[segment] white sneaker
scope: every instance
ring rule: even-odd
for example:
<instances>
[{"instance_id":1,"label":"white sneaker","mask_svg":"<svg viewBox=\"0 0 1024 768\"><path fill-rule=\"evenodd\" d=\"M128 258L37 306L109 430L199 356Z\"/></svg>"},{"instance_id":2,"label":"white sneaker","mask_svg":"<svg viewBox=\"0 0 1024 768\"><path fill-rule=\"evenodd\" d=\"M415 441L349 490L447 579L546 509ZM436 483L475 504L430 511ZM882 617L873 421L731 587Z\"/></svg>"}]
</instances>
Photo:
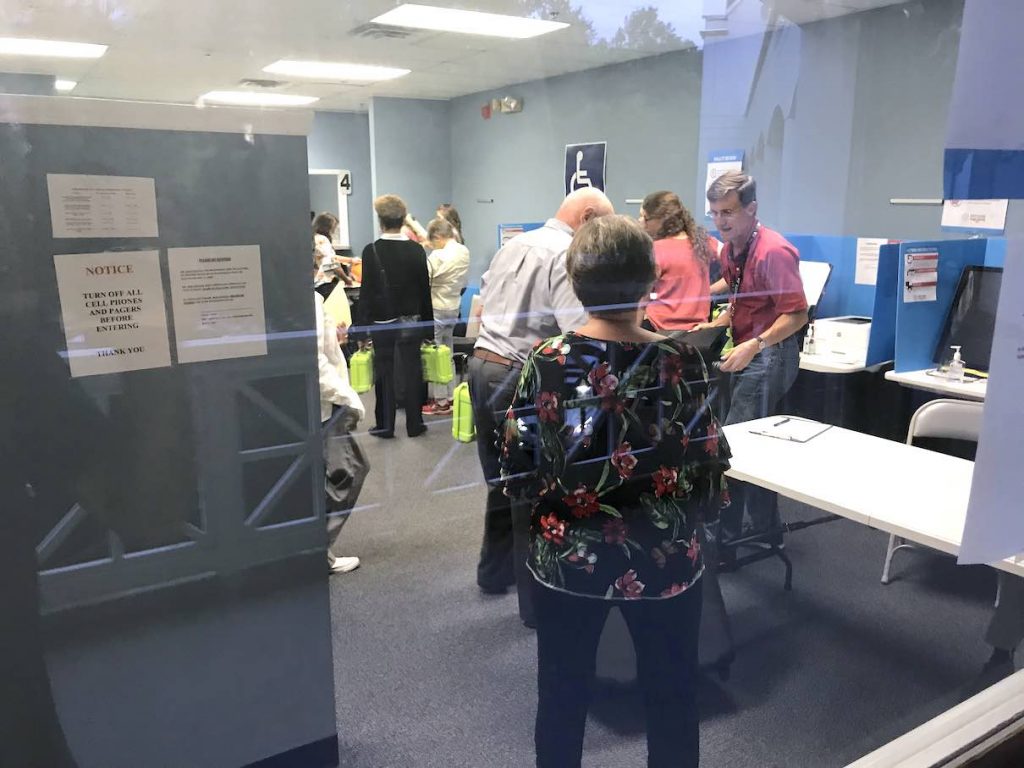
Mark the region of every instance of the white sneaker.
<instances>
[{"instance_id":1,"label":"white sneaker","mask_svg":"<svg viewBox=\"0 0 1024 768\"><path fill-rule=\"evenodd\" d=\"M349 557L338 557L333 559L330 563L330 573L345 573L350 572L356 569L360 566L360 558L353 556Z\"/></svg>"}]
</instances>

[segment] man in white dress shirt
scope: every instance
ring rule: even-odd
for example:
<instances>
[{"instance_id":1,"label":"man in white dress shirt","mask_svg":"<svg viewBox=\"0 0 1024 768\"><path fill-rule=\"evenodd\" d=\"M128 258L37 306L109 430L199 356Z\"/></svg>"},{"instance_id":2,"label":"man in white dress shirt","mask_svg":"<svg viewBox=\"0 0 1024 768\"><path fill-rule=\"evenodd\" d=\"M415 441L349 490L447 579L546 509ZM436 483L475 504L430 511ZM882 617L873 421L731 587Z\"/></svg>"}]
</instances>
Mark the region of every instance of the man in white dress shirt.
<instances>
[{"instance_id":1,"label":"man in white dress shirt","mask_svg":"<svg viewBox=\"0 0 1024 768\"><path fill-rule=\"evenodd\" d=\"M483 308L480 332L469 367L469 382L477 435L478 454L488 486L482 547L477 573L478 587L487 594L503 594L511 584L518 584L520 616L529 627L533 625L532 608L529 603L529 573L525 566L528 542L529 506L516 503L515 510L499 484L499 457L495 444L495 433L513 397L522 366L537 341L580 327L586 318L583 307L574 294L566 272L565 255L575 231L590 219L615 213L612 204L602 191L586 187L567 196L556 214L540 228L516 236L496 253L487 272L483 275L481 293ZM513 515L516 533L513 537Z\"/></svg>"}]
</instances>

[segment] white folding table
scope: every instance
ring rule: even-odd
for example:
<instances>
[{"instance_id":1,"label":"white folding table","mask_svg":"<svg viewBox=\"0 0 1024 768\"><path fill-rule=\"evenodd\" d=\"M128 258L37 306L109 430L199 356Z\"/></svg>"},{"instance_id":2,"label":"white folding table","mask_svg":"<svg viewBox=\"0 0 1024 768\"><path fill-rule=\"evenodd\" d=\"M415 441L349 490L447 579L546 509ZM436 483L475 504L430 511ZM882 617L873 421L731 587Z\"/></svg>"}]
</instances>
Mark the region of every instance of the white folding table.
<instances>
[{"instance_id":1,"label":"white folding table","mask_svg":"<svg viewBox=\"0 0 1024 768\"><path fill-rule=\"evenodd\" d=\"M972 479L974 462L833 426L804 444L752 433L750 429L763 429L785 417L776 416L723 427L733 455L728 476L772 490L783 496L952 555L959 553ZM990 565L1007 572L1024 577L1024 553Z\"/></svg>"},{"instance_id":2,"label":"white folding table","mask_svg":"<svg viewBox=\"0 0 1024 768\"><path fill-rule=\"evenodd\" d=\"M980 401L985 401L987 386L987 379L981 379L973 381L959 382L933 375L927 370L903 372L888 371L885 375L886 380L892 381L906 387L959 398Z\"/></svg>"}]
</instances>

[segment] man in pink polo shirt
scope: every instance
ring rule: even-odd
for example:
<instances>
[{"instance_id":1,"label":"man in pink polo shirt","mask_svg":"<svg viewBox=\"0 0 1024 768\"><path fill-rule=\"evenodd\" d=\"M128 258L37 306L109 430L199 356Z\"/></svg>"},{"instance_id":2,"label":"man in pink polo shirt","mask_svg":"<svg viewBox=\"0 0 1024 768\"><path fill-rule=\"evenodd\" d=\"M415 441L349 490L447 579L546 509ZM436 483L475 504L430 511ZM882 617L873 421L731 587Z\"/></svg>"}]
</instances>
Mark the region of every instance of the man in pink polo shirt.
<instances>
[{"instance_id":1,"label":"man in pink polo shirt","mask_svg":"<svg viewBox=\"0 0 1024 768\"><path fill-rule=\"evenodd\" d=\"M740 172L730 172L718 178L707 191L712 217L725 244L721 257L723 277L712 287L711 294L730 293L729 311L722 313L713 325L731 325L734 347L721 363L720 370L730 374L730 403L723 421L726 425L774 415L793 383L799 370L799 333L808 322L808 308L799 271L799 251L781 235L758 222L755 178ZM781 541L776 493L735 481L730 483L732 506L722 516L720 536L723 542L753 533L773 531L775 541ZM749 516L749 529L742 530L744 508Z\"/></svg>"}]
</instances>

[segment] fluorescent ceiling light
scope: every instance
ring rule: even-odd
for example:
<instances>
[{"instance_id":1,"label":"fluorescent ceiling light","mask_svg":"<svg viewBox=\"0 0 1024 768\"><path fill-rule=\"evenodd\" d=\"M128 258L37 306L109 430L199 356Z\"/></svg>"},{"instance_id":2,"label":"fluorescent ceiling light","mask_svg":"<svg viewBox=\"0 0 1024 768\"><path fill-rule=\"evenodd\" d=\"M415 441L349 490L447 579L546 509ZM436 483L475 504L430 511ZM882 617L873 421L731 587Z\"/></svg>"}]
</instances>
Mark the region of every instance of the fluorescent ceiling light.
<instances>
[{"instance_id":1,"label":"fluorescent ceiling light","mask_svg":"<svg viewBox=\"0 0 1024 768\"><path fill-rule=\"evenodd\" d=\"M77 81L62 79L56 79L54 85L55 90L62 92L71 92L77 85Z\"/></svg>"},{"instance_id":2,"label":"fluorescent ceiling light","mask_svg":"<svg viewBox=\"0 0 1024 768\"><path fill-rule=\"evenodd\" d=\"M507 15L412 4L404 4L373 19L373 23L385 25L518 39L531 38L568 27L567 23Z\"/></svg>"},{"instance_id":3,"label":"fluorescent ceiling light","mask_svg":"<svg viewBox=\"0 0 1024 768\"><path fill-rule=\"evenodd\" d=\"M200 103L209 103L239 106L279 107L304 106L317 102L319 97L274 93L265 93L254 91L210 91L199 98Z\"/></svg>"},{"instance_id":4,"label":"fluorescent ceiling light","mask_svg":"<svg viewBox=\"0 0 1024 768\"><path fill-rule=\"evenodd\" d=\"M280 60L264 68L263 72L292 77L334 81L362 81L371 82L395 79L411 73L409 69L340 62Z\"/></svg>"},{"instance_id":5,"label":"fluorescent ceiling light","mask_svg":"<svg viewBox=\"0 0 1024 768\"><path fill-rule=\"evenodd\" d=\"M94 59L102 57L107 50L107 46L95 44L33 39L13 38L0 38L0 55L36 56L41 57Z\"/></svg>"}]
</instances>

